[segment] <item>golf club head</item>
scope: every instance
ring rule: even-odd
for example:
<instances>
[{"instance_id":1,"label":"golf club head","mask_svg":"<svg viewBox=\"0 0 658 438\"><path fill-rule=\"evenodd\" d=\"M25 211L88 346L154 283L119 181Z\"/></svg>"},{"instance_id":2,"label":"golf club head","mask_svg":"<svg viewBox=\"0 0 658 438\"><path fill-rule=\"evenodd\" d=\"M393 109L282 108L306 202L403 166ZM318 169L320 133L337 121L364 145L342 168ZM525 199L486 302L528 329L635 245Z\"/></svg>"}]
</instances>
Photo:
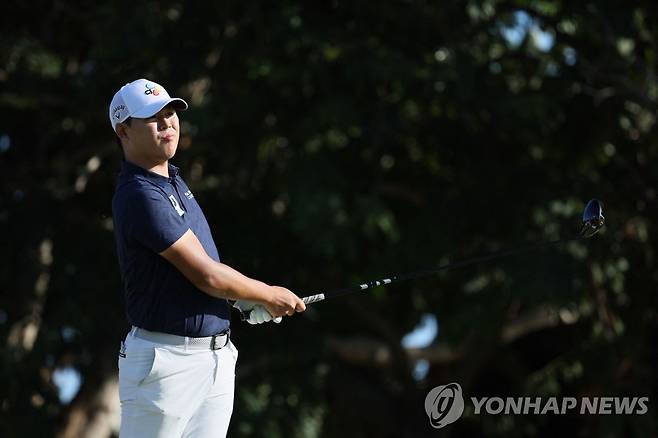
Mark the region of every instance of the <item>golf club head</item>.
<instances>
[{"instance_id":1,"label":"golf club head","mask_svg":"<svg viewBox=\"0 0 658 438\"><path fill-rule=\"evenodd\" d=\"M581 230L581 235L586 238L592 237L594 235L602 228L605 222L605 219L602 213L602 202L596 199L592 199L587 204L584 210L583 217L583 226Z\"/></svg>"}]
</instances>

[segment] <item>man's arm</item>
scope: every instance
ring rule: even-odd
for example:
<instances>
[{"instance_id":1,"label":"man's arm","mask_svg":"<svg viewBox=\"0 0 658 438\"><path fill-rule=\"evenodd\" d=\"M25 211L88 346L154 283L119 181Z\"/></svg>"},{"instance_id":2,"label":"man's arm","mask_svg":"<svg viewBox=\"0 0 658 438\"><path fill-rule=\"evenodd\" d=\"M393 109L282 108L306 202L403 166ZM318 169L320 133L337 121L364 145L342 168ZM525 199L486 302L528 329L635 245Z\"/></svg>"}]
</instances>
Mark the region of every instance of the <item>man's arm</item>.
<instances>
[{"instance_id":1,"label":"man's arm","mask_svg":"<svg viewBox=\"0 0 658 438\"><path fill-rule=\"evenodd\" d=\"M199 289L214 297L236 300L247 300L261 303L274 317L287 315L305 310L305 305L302 300L286 288L268 285L260 281L249 278L232 268L209 257L193 231L189 230L168 248L159 254L171 263L191 282Z\"/></svg>"}]
</instances>

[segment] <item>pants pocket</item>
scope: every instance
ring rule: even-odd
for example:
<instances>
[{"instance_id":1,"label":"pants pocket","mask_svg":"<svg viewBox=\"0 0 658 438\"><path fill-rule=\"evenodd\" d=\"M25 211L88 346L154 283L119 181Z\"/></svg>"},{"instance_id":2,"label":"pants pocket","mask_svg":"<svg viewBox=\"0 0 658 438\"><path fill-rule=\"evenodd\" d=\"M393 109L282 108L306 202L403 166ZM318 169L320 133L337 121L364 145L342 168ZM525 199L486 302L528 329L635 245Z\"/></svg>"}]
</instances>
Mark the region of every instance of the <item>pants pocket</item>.
<instances>
[{"instance_id":1,"label":"pants pocket","mask_svg":"<svg viewBox=\"0 0 658 438\"><path fill-rule=\"evenodd\" d=\"M195 409L211 388L213 373L213 359L211 351L186 351L176 348L154 347L154 363L150 371L137 387L141 402L145 404L147 409L156 410L166 415L183 416L191 410Z\"/></svg>"},{"instance_id":2,"label":"pants pocket","mask_svg":"<svg viewBox=\"0 0 658 438\"><path fill-rule=\"evenodd\" d=\"M151 376L157 371L158 358L157 347L152 347L125 351L125 357L119 356L119 392L121 401L136 400L138 393L138 388Z\"/></svg>"}]
</instances>

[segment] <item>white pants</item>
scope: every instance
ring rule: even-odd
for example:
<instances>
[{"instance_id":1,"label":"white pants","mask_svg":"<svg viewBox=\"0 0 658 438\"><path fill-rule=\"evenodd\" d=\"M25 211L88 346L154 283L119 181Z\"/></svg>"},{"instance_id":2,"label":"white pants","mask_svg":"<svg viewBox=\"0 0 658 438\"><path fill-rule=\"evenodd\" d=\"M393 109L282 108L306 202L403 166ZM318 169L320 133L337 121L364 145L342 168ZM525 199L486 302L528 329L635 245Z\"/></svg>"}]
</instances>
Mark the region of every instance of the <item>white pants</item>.
<instances>
[{"instance_id":1,"label":"white pants","mask_svg":"<svg viewBox=\"0 0 658 438\"><path fill-rule=\"evenodd\" d=\"M238 352L232 342L218 350L169 345L148 341L135 336L133 330L125 338L125 348L119 358L119 388L121 408L120 438L140 438L225 437L227 432L233 407L235 370Z\"/></svg>"}]
</instances>

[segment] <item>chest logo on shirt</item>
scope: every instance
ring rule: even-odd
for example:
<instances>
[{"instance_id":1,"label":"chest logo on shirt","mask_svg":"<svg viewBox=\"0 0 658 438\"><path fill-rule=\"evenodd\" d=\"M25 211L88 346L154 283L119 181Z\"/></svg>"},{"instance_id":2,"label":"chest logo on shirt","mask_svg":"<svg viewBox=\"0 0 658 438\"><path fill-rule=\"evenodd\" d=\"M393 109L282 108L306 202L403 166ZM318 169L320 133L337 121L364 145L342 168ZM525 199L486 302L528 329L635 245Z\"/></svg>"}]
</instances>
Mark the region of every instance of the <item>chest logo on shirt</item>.
<instances>
[{"instance_id":1,"label":"chest logo on shirt","mask_svg":"<svg viewBox=\"0 0 658 438\"><path fill-rule=\"evenodd\" d=\"M190 190L189 190L184 193L184 195L185 197L190 200L194 198L194 196Z\"/></svg>"},{"instance_id":2,"label":"chest logo on shirt","mask_svg":"<svg viewBox=\"0 0 658 438\"><path fill-rule=\"evenodd\" d=\"M169 198L173 206L179 215L179 216L183 216L185 213L185 211L181 208L176 199L173 195L170 195Z\"/></svg>"}]
</instances>

